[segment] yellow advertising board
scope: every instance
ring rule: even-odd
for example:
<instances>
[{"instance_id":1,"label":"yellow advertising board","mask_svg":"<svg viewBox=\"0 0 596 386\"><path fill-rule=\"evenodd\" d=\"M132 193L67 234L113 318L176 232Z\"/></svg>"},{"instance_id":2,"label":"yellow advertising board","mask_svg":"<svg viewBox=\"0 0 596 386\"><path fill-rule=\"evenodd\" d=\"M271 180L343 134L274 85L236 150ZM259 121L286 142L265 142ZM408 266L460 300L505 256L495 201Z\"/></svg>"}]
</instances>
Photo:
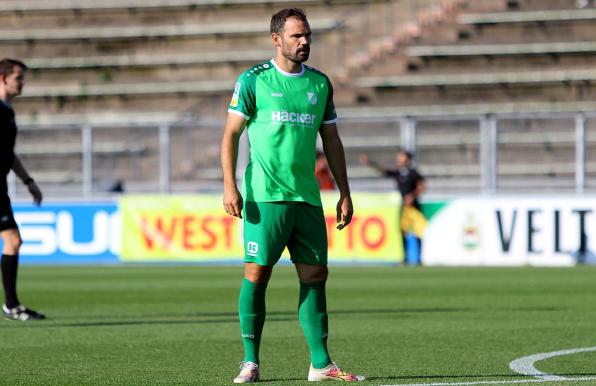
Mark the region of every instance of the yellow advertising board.
<instances>
[{"instance_id":1,"label":"yellow advertising board","mask_svg":"<svg viewBox=\"0 0 596 386\"><path fill-rule=\"evenodd\" d=\"M120 210L122 218L122 236L121 259L126 262L166 261L211 262L243 259L242 221L226 214L223 209L221 195L195 195L123 196L120 201ZM368 261L401 262L403 258L403 248L398 226L398 218L400 199L399 194L354 194L353 199L355 214L351 225L339 232L336 228L336 208L338 193L329 193L322 196L327 226L329 249L329 261Z\"/></svg>"}]
</instances>

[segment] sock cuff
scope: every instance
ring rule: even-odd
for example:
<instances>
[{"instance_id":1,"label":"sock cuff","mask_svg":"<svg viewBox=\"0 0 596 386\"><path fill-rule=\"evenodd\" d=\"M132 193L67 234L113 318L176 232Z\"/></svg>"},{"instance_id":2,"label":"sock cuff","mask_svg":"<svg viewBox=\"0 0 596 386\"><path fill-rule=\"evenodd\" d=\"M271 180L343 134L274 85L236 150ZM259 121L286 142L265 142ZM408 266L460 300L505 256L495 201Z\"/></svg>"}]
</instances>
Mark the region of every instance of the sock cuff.
<instances>
[{"instance_id":1,"label":"sock cuff","mask_svg":"<svg viewBox=\"0 0 596 386\"><path fill-rule=\"evenodd\" d=\"M15 255L9 254L2 254L2 258L6 257L7 258L18 258L18 254L13 254Z\"/></svg>"}]
</instances>

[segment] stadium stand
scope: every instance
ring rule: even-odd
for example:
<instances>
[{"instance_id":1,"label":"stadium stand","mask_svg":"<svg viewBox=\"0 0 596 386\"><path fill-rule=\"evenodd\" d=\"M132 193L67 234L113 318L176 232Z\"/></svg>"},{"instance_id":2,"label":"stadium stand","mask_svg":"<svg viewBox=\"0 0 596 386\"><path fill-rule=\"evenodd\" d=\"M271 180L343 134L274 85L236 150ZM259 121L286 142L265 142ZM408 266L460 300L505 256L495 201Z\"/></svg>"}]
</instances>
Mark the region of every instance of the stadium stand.
<instances>
[{"instance_id":1,"label":"stadium stand","mask_svg":"<svg viewBox=\"0 0 596 386\"><path fill-rule=\"evenodd\" d=\"M417 148L422 171L426 171L438 192L458 186L480 186L479 116L497 115L499 135L499 185L503 188L535 189L539 186L554 190L564 186L572 190L575 170L575 123L573 117L576 113L594 111L596 97L591 86L594 82L593 71L596 60L594 8L577 9L574 2L561 0L543 1L522 0L502 2L467 2L460 12L450 15L420 31L412 38L354 71L351 86L354 91L352 106L341 112L345 118L362 119L366 115L389 120L408 116L417 118ZM510 121L504 118L524 112L535 112L535 117L528 120L536 125L531 133L524 123L526 118ZM448 134L433 136L433 129L423 119L446 117L442 122L433 121L433 125L448 128ZM586 126L588 149L593 149L594 122L588 118ZM558 131L560 141L546 141L549 145L545 147L543 139L551 130ZM594 159L588 150L587 174L594 178ZM471 125L466 138L458 138L458 130ZM556 113L566 114L564 121L554 117ZM522 157L511 157L510 149L514 149ZM458 139L453 143L446 139L450 135ZM540 114L549 115L551 119L540 119ZM532 137L536 144L526 143Z\"/></svg>"},{"instance_id":2,"label":"stadium stand","mask_svg":"<svg viewBox=\"0 0 596 386\"><path fill-rule=\"evenodd\" d=\"M268 26L260 21L250 23L233 23L202 25L169 25L147 26L126 26L105 28L91 27L77 27L45 29L5 30L0 31L0 40L15 42L22 41L34 41L38 43L46 41L93 40L93 41L162 38L184 38L223 35L234 35L267 34L269 30ZM312 24L313 32L338 28L341 24L334 20L314 20Z\"/></svg>"},{"instance_id":3,"label":"stadium stand","mask_svg":"<svg viewBox=\"0 0 596 386\"><path fill-rule=\"evenodd\" d=\"M219 65L227 63L252 63L267 60L271 55L271 50L254 50L256 51L234 52L181 53L177 54L175 53L167 56L137 55L135 56L125 55L59 58L32 58L28 60L28 65L30 69L43 71L53 69L78 69L112 67L137 67L160 66L176 66L202 64L214 64Z\"/></svg>"},{"instance_id":4,"label":"stadium stand","mask_svg":"<svg viewBox=\"0 0 596 386\"><path fill-rule=\"evenodd\" d=\"M156 9L160 10L181 8L186 9L193 9L220 6L237 7L242 6L273 5L281 7L286 5L293 6L297 2L293 0L115 0L104 0L100 1L86 0L46 0L42 2L35 0L4 0L0 5L0 11L11 12L16 12L35 11L40 12L44 11L53 13L63 11L71 12L74 11L84 11L89 12L96 11L117 10ZM303 6L322 4L322 0L303 0L299 2ZM362 3L362 0L327 0L326 3Z\"/></svg>"},{"instance_id":5,"label":"stadium stand","mask_svg":"<svg viewBox=\"0 0 596 386\"><path fill-rule=\"evenodd\" d=\"M574 118L579 111L586 114L588 187L596 187L596 124L590 112L596 111L596 95L592 85L596 79L596 29L594 7L578 8L572 0L432 0L412 1L310 0L297 2L284 0L44 0L0 1L0 47L7 56L21 58L31 66L28 85L16 104L23 133L18 145L30 167L44 175L51 192L80 191L75 186L88 177L82 169L86 128L91 129L93 180L123 179L131 191L161 190L158 173L164 146L169 147L172 187L174 191L219 190L218 142L229 96L236 76L249 65L273 56L267 23L272 11L292 4L306 8L313 26L315 46L310 64L322 69L333 78L350 175L356 188L391 189L391 181L379 180L373 171L357 164L360 152L374 153L380 161L391 165L396 146L404 143L404 119L415 121L418 159L422 171L430 177L430 192L475 191L482 188L481 120L496 116L499 123L499 186L509 190L528 182L526 188L566 186L573 190ZM44 155L43 144L60 139L64 146ZM517 160L514 154L534 154ZM540 165L544 160L557 166Z\"/></svg>"},{"instance_id":6,"label":"stadium stand","mask_svg":"<svg viewBox=\"0 0 596 386\"><path fill-rule=\"evenodd\" d=\"M475 45L449 45L427 46L411 46L406 49L406 55L411 58L416 57L426 58L439 57L483 56L504 55L546 55L566 53L592 53L596 52L596 42L577 41L579 42L571 42L527 43L503 44Z\"/></svg>"},{"instance_id":7,"label":"stadium stand","mask_svg":"<svg viewBox=\"0 0 596 386\"><path fill-rule=\"evenodd\" d=\"M504 12L477 14L465 14L458 17L457 22L461 24L479 25L511 23L526 23L533 22L537 23L552 22L558 22L582 20L591 20L596 19L596 9L586 9L584 10L544 10L538 11L536 10L523 12Z\"/></svg>"}]
</instances>

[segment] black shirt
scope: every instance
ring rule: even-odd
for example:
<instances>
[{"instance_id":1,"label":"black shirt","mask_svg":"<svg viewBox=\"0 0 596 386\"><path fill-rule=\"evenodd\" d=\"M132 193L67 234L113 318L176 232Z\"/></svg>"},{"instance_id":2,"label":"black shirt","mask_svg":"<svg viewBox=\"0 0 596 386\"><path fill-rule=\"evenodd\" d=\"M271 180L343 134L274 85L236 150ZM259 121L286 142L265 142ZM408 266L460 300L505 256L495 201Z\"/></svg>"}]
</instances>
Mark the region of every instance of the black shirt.
<instances>
[{"instance_id":1,"label":"black shirt","mask_svg":"<svg viewBox=\"0 0 596 386\"><path fill-rule=\"evenodd\" d=\"M7 194L7 184L6 177L12 168L14 159L14 150L17 132L17 127L15 121L15 114L13 109L6 102L0 101L0 195Z\"/></svg>"},{"instance_id":2,"label":"black shirt","mask_svg":"<svg viewBox=\"0 0 596 386\"><path fill-rule=\"evenodd\" d=\"M388 170L385 175L392 178L396 181L397 188L400 192L403 198L406 195L416 191L417 186L419 182L425 180L415 169L411 168L402 168L404 169ZM420 205L416 196L413 202L414 207L420 210Z\"/></svg>"}]
</instances>

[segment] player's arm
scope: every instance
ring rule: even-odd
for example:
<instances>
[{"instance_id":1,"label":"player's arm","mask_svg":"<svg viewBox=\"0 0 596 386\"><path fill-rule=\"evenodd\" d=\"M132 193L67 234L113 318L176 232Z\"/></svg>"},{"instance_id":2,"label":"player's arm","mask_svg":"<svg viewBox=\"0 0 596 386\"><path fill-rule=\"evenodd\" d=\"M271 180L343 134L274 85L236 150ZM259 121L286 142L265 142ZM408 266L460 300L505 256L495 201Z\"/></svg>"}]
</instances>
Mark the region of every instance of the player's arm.
<instances>
[{"instance_id":1,"label":"player's arm","mask_svg":"<svg viewBox=\"0 0 596 386\"><path fill-rule=\"evenodd\" d=\"M351 222L353 211L351 196L347 175L345 156L343 145L338 133L336 123L322 124L319 131L322 139L323 149L330 169L333 175L340 193L340 199L337 205L337 220L338 224L337 228L341 230Z\"/></svg>"},{"instance_id":2,"label":"player's arm","mask_svg":"<svg viewBox=\"0 0 596 386\"><path fill-rule=\"evenodd\" d=\"M243 116L232 113L228 113L221 144L221 165L223 174L224 186L223 204L226 213L242 219L241 213L243 205L243 200L237 186L236 177L236 170L239 142L240 137L246 125L246 121Z\"/></svg>"},{"instance_id":3,"label":"player's arm","mask_svg":"<svg viewBox=\"0 0 596 386\"><path fill-rule=\"evenodd\" d=\"M16 175L27 187L29 191L33 197L34 203L39 206L42 201L42 195L41 191L33 179L29 174L22 163L19 157L15 153L13 161L12 169Z\"/></svg>"},{"instance_id":4,"label":"player's arm","mask_svg":"<svg viewBox=\"0 0 596 386\"><path fill-rule=\"evenodd\" d=\"M364 154L361 154L359 158L361 164L368 166L373 168L382 174L385 175L389 172L389 169L381 165L375 161L370 159L368 155Z\"/></svg>"}]
</instances>

